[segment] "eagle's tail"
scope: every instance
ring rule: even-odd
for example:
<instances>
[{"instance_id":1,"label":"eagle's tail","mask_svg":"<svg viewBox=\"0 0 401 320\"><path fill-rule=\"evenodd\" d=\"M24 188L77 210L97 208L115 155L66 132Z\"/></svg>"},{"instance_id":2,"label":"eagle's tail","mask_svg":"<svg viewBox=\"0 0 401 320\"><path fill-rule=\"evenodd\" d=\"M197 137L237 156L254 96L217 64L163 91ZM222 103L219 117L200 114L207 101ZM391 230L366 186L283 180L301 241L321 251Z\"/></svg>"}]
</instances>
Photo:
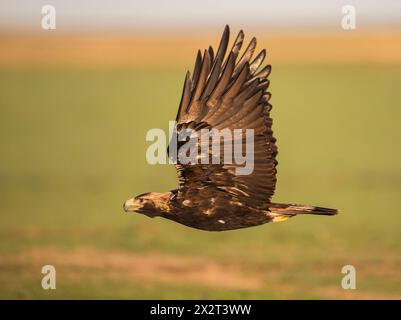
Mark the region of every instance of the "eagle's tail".
<instances>
[{"instance_id":1,"label":"eagle's tail","mask_svg":"<svg viewBox=\"0 0 401 320\"><path fill-rule=\"evenodd\" d=\"M338 210L329 208L313 206L304 205L286 204L280 204L272 203L269 207L270 214L273 216L273 222L283 221L293 216L300 214L323 215L330 216L338 214Z\"/></svg>"}]
</instances>

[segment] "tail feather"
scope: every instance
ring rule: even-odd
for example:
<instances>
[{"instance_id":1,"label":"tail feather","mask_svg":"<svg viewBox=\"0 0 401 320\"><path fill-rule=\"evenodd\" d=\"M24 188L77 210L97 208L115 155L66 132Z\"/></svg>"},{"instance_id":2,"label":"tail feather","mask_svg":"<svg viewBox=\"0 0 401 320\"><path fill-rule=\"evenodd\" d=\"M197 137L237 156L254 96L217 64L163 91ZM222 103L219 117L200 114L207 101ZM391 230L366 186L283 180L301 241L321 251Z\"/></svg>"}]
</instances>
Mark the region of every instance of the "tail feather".
<instances>
[{"instance_id":1,"label":"tail feather","mask_svg":"<svg viewBox=\"0 0 401 320\"><path fill-rule=\"evenodd\" d=\"M292 216L300 214L323 215L330 216L338 214L338 210L336 209L321 207L304 205L284 204L271 204L269 210L274 214L288 216Z\"/></svg>"},{"instance_id":2,"label":"tail feather","mask_svg":"<svg viewBox=\"0 0 401 320\"><path fill-rule=\"evenodd\" d=\"M319 207L313 206L311 210L305 210L305 212L299 212L302 214L306 214L323 215L334 215L338 214L338 210L336 209L321 207Z\"/></svg>"}]
</instances>

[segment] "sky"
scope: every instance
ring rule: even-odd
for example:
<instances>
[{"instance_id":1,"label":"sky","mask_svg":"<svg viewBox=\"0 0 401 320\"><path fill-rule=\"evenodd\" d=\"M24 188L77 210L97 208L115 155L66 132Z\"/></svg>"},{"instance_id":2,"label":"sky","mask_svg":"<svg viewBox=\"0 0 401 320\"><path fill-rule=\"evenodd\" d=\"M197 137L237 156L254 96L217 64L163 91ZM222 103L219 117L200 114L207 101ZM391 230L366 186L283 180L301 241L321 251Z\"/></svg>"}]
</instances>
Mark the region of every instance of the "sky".
<instances>
[{"instance_id":1,"label":"sky","mask_svg":"<svg viewBox=\"0 0 401 320\"><path fill-rule=\"evenodd\" d=\"M355 5L358 26L401 26L401 1L397 0L283 0L276 1L268 0L203 0L199 1L183 0L107 0L0 0L0 31L25 30L40 30L41 10L43 5L51 4L56 8L57 27L66 30L91 31L99 29L156 30L176 29L185 31L185 29L221 26L227 24L260 26L264 25L279 28L288 28L339 27L342 16L341 10L344 5Z\"/></svg>"}]
</instances>

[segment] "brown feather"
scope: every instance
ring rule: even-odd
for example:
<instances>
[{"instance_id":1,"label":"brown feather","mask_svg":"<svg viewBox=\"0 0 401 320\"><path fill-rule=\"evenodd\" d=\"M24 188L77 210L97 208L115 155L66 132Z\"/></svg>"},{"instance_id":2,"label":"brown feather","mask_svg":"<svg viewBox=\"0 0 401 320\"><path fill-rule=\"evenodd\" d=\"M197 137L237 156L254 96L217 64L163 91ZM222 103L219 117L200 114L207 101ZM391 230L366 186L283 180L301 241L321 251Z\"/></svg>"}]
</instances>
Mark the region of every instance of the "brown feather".
<instances>
[{"instance_id":1,"label":"brown feather","mask_svg":"<svg viewBox=\"0 0 401 320\"><path fill-rule=\"evenodd\" d=\"M256 73L267 55L264 49L250 62L256 47L256 38L252 39L237 63L236 61L244 39L244 32L239 32L225 61L224 57L227 49L230 29L226 26L215 57L212 49L205 50L203 57L198 52L192 82L187 74L180 106L180 111L186 105L185 112L179 112L178 123L178 131L188 128L193 128L200 132L200 128L233 129L253 129L255 135L254 148L254 171L249 175L241 176L235 174L235 170L240 166L235 163L229 164L224 163L223 155L224 145L219 141L220 148L220 164L177 164L177 171L179 175L180 187L178 194L187 198L196 193L199 197L202 192L211 192L218 196L228 193L236 197L242 202L255 208L267 208L275 187L276 177L276 162L275 157L277 150L271 128L271 120L268 114L271 108L269 102L271 95L265 91L269 85L267 78L272 68L268 65ZM231 137L231 142L240 146L245 143L245 134L240 138ZM210 143L207 157L212 158L212 143ZM203 141L198 142L199 149Z\"/></svg>"}]
</instances>

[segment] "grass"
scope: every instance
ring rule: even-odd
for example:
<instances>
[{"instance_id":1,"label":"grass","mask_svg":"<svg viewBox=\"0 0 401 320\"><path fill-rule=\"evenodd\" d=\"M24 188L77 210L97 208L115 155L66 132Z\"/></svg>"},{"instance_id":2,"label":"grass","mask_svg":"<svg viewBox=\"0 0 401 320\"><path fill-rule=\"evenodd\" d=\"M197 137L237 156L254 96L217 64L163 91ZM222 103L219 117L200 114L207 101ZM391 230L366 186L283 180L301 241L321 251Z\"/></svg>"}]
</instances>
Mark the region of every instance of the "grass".
<instances>
[{"instance_id":1,"label":"grass","mask_svg":"<svg viewBox=\"0 0 401 320\"><path fill-rule=\"evenodd\" d=\"M184 70L163 68L157 69L7 69L0 69L0 215L0 298L350 298L401 298L401 197L401 152L398 141L401 137L401 98L397 91L401 84L401 66L349 65L275 65L271 78L273 127L279 148L278 185L274 201L311 204L339 208L340 215L333 217L297 217L286 222L224 233L209 233L190 229L172 222L122 213L122 202L140 192L172 190L177 184L174 168L167 165L153 166L146 164L145 153L147 146L145 135L150 128L168 128L168 120L174 119L180 96ZM224 287L216 277L215 284L195 280L209 270L208 265L192 270L194 277L186 282L178 281L188 270L171 271L164 280L132 274L132 269L108 264L112 252L117 252L127 258L151 256L155 259L171 258L210 262L218 266L235 268L240 276L255 276L259 284L256 288ZM41 289L41 266L52 261L56 256L32 255L40 250L60 253L67 258L57 260L57 290L49 292ZM351 264L357 268L357 291L341 290L341 266ZM97 263L69 260L70 256L84 248L95 251L104 259Z\"/></svg>"}]
</instances>

